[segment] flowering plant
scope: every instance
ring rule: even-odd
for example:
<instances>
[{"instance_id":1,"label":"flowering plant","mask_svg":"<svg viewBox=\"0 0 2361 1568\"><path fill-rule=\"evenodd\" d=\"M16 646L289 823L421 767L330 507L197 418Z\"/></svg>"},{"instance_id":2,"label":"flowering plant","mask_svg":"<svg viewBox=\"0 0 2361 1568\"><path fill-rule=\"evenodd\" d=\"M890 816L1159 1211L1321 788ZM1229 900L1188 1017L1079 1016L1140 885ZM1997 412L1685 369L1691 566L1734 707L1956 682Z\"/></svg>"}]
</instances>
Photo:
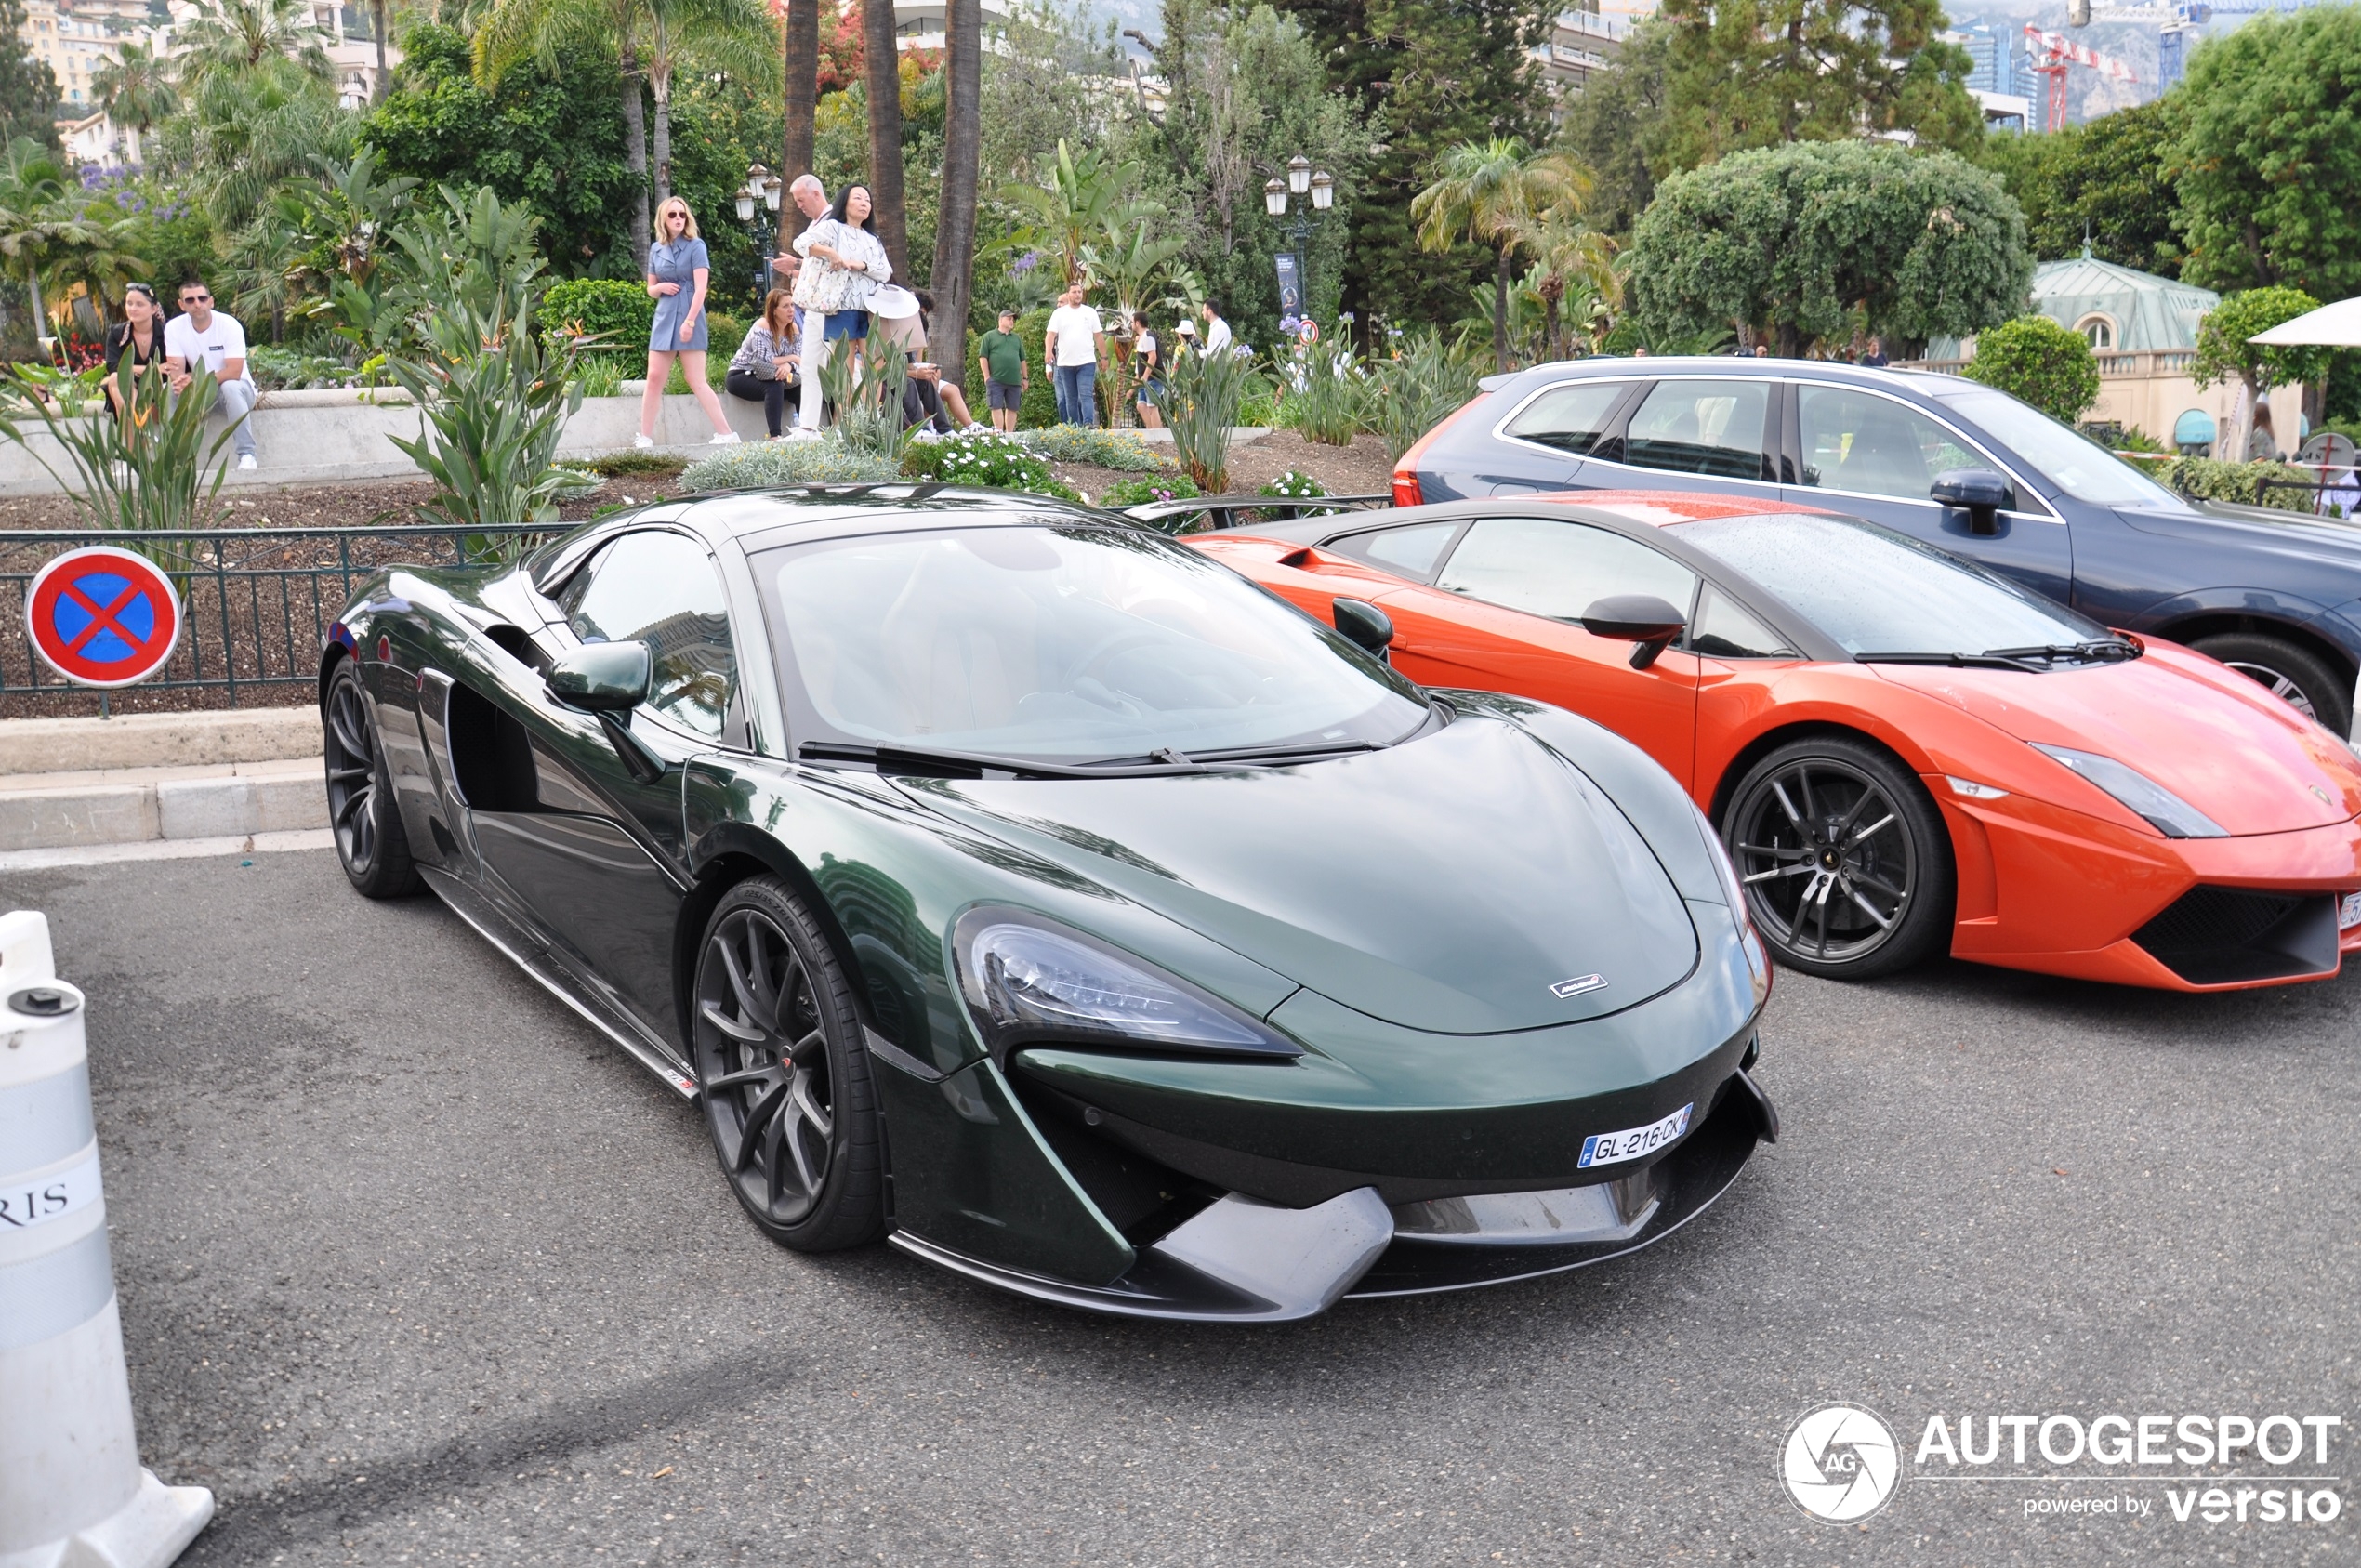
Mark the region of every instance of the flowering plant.
<instances>
[{"instance_id":1,"label":"flowering plant","mask_svg":"<svg viewBox=\"0 0 2361 1568\"><path fill-rule=\"evenodd\" d=\"M1290 468L1261 487L1259 493L1265 496L1286 499L1307 499L1326 496L1329 492L1317 479Z\"/></svg>"}]
</instances>

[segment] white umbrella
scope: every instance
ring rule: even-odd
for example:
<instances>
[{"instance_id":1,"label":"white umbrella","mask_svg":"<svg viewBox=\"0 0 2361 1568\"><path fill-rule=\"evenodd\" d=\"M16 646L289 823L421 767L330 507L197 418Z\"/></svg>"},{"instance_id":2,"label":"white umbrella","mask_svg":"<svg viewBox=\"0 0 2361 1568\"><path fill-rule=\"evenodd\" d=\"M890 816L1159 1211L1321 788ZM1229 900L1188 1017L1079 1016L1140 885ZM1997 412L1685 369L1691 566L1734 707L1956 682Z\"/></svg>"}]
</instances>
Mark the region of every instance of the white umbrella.
<instances>
[{"instance_id":1,"label":"white umbrella","mask_svg":"<svg viewBox=\"0 0 2361 1568\"><path fill-rule=\"evenodd\" d=\"M2283 323L2248 339L2252 343L2268 346L2302 346L2361 347L2361 296L2334 302Z\"/></svg>"}]
</instances>

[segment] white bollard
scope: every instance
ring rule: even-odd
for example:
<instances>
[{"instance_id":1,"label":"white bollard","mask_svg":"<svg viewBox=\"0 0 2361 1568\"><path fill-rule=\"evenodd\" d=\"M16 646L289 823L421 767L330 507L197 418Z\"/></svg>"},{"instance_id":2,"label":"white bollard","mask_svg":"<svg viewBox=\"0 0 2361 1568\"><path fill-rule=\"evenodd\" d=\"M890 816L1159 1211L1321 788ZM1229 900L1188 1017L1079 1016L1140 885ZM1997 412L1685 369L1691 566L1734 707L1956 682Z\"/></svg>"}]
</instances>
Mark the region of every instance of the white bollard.
<instances>
[{"instance_id":1,"label":"white bollard","mask_svg":"<svg viewBox=\"0 0 2361 1568\"><path fill-rule=\"evenodd\" d=\"M0 914L0 1568L160 1568L176 1559L213 1515L214 1496L203 1487L166 1487L139 1464L105 1221L80 992L56 979L46 917L35 911Z\"/></svg>"}]
</instances>

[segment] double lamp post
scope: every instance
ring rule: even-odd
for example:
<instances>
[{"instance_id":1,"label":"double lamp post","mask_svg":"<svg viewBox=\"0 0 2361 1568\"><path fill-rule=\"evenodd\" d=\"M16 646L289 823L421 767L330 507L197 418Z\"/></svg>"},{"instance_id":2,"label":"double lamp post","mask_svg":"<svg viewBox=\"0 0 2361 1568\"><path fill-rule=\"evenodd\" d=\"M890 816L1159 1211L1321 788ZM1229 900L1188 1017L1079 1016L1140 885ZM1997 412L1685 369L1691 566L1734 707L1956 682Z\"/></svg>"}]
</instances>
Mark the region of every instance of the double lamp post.
<instances>
[{"instance_id":1,"label":"double lamp post","mask_svg":"<svg viewBox=\"0 0 2361 1568\"><path fill-rule=\"evenodd\" d=\"M1286 230L1295 249L1277 256L1282 316L1305 313L1309 304L1308 244L1316 225L1333 204L1335 181L1326 170L1315 171L1310 159L1299 153L1287 160L1286 178L1273 178L1263 186L1266 213L1274 220L1285 219L1290 212L1291 198L1310 197L1307 204L1296 209L1294 222Z\"/></svg>"},{"instance_id":2,"label":"double lamp post","mask_svg":"<svg viewBox=\"0 0 2361 1568\"><path fill-rule=\"evenodd\" d=\"M749 165L745 183L733 193L737 217L753 230L758 257L753 274L754 297L758 312L772 280L771 263L777 253L778 221L785 182L758 161Z\"/></svg>"}]
</instances>

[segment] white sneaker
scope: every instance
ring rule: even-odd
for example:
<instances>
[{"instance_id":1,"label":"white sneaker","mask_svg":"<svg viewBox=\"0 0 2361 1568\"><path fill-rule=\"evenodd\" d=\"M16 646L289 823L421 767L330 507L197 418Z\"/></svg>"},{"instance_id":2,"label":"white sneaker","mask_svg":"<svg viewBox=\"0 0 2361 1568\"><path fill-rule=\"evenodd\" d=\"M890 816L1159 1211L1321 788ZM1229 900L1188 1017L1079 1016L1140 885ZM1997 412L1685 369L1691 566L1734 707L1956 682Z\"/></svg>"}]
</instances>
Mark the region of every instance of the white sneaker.
<instances>
[{"instance_id":1,"label":"white sneaker","mask_svg":"<svg viewBox=\"0 0 2361 1568\"><path fill-rule=\"evenodd\" d=\"M726 446L741 443L741 438L734 430L717 434L710 439L708 444L712 446Z\"/></svg>"},{"instance_id":2,"label":"white sneaker","mask_svg":"<svg viewBox=\"0 0 2361 1568\"><path fill-rule=\"evenodd\" d=\"M634 435L633 445L636 449L651 449L656 444L650 435L643 433Z\"/></svg>"},{"instance_id":3,"label":"white sneaker","mask_svg":"<svg viewBox=\"0 0 2361 1568\"><path fill-rule=\"evenodd\" d=\"M237 467L240 471L256 471L259 468L255 455L243 455L238 458Z\"/></svg>"},{"instance_id":4,"label":"white sneaker","mask_svg":"<svg viewBox=\"0 0 2361 1568\"><path fill-rule=\"evenodd\" d=\"M821 433L818 429L809 427L798 426L785 439L798 441L821 440Z\"/></svg>"}]
</instances>

